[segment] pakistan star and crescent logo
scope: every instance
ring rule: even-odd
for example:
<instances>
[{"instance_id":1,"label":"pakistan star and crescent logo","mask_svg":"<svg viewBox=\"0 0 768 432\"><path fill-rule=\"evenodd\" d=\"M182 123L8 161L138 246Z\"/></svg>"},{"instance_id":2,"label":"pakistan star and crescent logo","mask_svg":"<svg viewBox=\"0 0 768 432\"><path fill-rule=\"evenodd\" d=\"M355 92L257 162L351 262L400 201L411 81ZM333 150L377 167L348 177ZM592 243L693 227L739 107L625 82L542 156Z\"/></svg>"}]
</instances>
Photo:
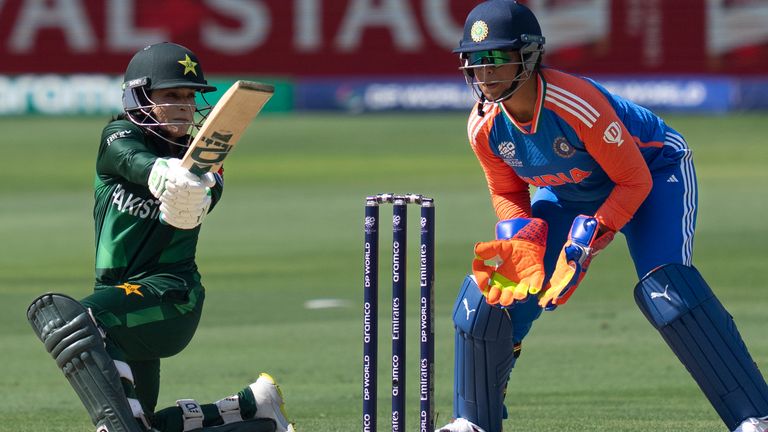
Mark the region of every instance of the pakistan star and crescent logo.
<instances>
[{"instance_id":1,"label":"pakistan star and crescent logo","mask_svg":"<svg viewBox=\"0 0 768 432\"><path fill-rule=\"evenodd\" d=\"M475 42L480 42L484 40L488 36L489 30L488 26L483 20L479 20L474 22L472 26L470 31L472 40Z\"/></svg>"},{"instance_id":2,"label":"pakistan star and crescent logo","mask_svg":"<svg viewBox=\"0 0 768 432\"><path fill-rule=\"evenodd\" d=\"M184 66L184 75L185 75L190 72L192 72L196 77L197 75L196 69L197 63L192 61L189 55L185 54L185 59L183 60L178 61L178 63Z\"/></svg>"},{"instance_id":3,"label":"pakistan star and crescent logo","mask_svg":"<svg viewBox=\"0 0 768 432\"><path fill-rule=\"evenodd\" d=\"M121 285L114 286L117 288L122 289L125 291L126 296L130 295L131 294L136 294L143 297L143 295L140 291L139 289L141 285L132 284L128 282L126 282Z\"/></svg>"}]
</instances>

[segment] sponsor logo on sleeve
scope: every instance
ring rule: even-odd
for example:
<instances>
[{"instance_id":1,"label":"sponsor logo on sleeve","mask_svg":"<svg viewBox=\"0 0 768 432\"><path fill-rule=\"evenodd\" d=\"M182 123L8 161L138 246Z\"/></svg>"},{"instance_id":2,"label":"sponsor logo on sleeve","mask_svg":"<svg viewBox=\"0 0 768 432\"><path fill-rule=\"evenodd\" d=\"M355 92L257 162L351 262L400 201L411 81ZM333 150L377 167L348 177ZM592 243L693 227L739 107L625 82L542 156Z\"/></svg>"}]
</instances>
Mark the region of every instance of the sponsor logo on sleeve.
<instances>
[{"instance_id":1,"label":"sponsor logo on sleeve","mask_svg":"<svg viewBox=\"0 0 768 432\"><path fill-rule=\"evenodd\" d=\"M113 133L106 138L106 144L109 146L114 141L118 139L127 137L131 135L133 131L129 130L124 130Z\"/></svg>"},{"instance_id":2,"label":"sponsor logo on sleeve","mask_svg":"<svg viewBox=\"0 0 768 432\"><path fill-rule=\"evenodd\" d=\"M621 125L617 122L612 122L605 130L603 138L606 143L611 144L616 144L617 147L621 146L623 142L622 133L622 129Z\"/></svg>"}]
</instances>

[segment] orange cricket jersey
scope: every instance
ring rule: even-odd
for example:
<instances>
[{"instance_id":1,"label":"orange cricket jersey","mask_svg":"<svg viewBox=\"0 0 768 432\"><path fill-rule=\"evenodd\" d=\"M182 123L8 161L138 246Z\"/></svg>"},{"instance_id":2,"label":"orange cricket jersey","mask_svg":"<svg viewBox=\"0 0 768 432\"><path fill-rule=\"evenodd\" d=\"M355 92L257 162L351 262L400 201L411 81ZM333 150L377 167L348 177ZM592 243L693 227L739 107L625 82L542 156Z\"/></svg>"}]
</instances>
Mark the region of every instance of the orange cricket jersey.
<instances>
[{"instance_id":1,"label":"orange cricket jersey","mask_svg":"<svg viewBox=\"0 0 768 432\"><path fill-rule=\"evenodd\" d=\"M660 118L644 108L610 93L596 82L545 67L538 76L538 91L533 120L526 124L520 124L511 117L500 103L486 103L482 117L473 109L468 122L468 132L471 145L485 173L493 204L499 218L530 217L529 185L549 188L560 199L568 201L596 201L603 202L594 216L611 229L618 230L630 220L650 191L652 184L651 171L677 163L684 155L684 149L664 145L664 141L685 141Z\"/></svg>"}]
</instances>

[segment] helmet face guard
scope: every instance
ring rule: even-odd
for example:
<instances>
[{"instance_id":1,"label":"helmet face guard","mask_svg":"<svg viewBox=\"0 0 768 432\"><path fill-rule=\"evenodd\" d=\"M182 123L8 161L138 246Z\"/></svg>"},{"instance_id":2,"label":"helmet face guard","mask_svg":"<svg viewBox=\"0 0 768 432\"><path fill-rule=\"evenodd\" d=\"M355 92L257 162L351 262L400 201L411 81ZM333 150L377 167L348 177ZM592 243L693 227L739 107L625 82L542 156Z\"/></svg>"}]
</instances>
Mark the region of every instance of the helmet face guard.
<instances>
[{"instance_id":1,"label":"helmet face guard","mask_svg":"<svg viewBox=\"0 0 768 432\"><path fill-rule=\"evenodd\" d=\"M148 46L136 53L128 64L123 83L123 106L127 119L169 143L186 147L191 143L192 136L197 132L212 108L205 98L204 93L216 90L214 86L208 85L196 55L188 49L178 44L164 42ZM151 92L158 89L188 88L200 93L204 102L203 106L184 104L157 104L150 98ZM171 108L174 107L185 107L195 114L192 122L173 122L161 121L157 114L157 108ZM163 128L168 126L180 127L188 132L186 144L166 136Z\"/></svg>"},{"instance_id":2,"label":"helmet face guard","mask_svg":"<svg viewBox=\"0 0 768 432\"><path fill-rule=\"evenodd\" d=\"M524 38L533 41L526 44L518 50L520 61L513 61L509 50L486 50L460 53L461 66L459 68L463 73L468 86L472 89L475 99L479 102L489 101L494 103L501 102L509 98L519 89L521 85L533 76L540 64L543 51L543 37L523 35ZM512 79L497 80L493 79L484 81L478 80L478 71L487 68L495 69L504 66L516 66L517 72ZM490 98L482 92L481 86L485 84L496 84L498 83L508 83L509 87L498 96L494 98ZM493 74L485 74L487 78Z\"/></svg>"},{"instance_id":3,"label":"helmet face guard","mask_svg":"<svg viewBox=\"0 0 768 432\"><path fill-rule=\"evenodd\" d=\"M183 147L189 147L194 136L199 130L212 109L211 105L206 99L204 93L199 93L205 105L199 106L195 104L183 104L165 103L159 104L151 100L149 86L137 81L136 86L124 85L123 94L123 101L124 111L128 120L163 140L171 144ZM183 107L194 113L192 122L183 122L163 121L156 115L156 108L175 108ZM187 129L187 139L181 141L172 139L166 136L162 129L167 126L177 126Z\"/></svg>"},{"instance_id":4,"label":"helmet face guard","mask_svg":"<svg viewBox=\"0 0 768 432\"><path fill-rule=\"evenodd\" d=\"M460 70L464 73L467 84L471 87L476 98L481 103L485 101L500 102L509 98L519 89L520 85L532 77L540 65L545 41L538 20L529 8L513 0L488 0L479 4L469 13L465 22L463 36L454 52L460 54L461 64ZM484 68L497 68L509 65L517 65L517 74L510 79L482 82L478 81L478 71ZM481 92L481 85L502 82L509 82L508 88L491 100ZM513 62L509 52L518 52L520 60ZM482 74L487 77L493 74Z\"/></svg>"}]
</instances>

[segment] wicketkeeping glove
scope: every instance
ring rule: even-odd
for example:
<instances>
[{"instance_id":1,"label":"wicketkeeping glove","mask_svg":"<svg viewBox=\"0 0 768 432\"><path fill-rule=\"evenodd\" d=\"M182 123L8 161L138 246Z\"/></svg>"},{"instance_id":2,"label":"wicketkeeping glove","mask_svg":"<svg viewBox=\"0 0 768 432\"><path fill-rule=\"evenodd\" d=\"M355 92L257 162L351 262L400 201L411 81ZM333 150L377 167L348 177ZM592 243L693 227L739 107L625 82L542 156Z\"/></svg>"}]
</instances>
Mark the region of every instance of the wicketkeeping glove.
<instances>
[{"instance_id":1,"label":"wicketkeeping glove","mask_svg":"<svg viewBox=\"0 0 768 432\"><path fill-rule=\"evenodd\" d=\"M545 274L543 260L546 245L547 223L541 219L517 218L498 222L496 228L497 240L477 243L474 250L476 255L472 267L476 282L486 298L487 303L494 305L509 306L515 301L525 300L529 294L538 294L542 287ZM496 260L497 264L493 266L485 264L485 260Z\"/></svg>"},{"instance_id":2,"label":"wicketkeeping glove","mask_svg":"<svg viewBox=\"0 0 768 432\"><path fill-rule=\"evenodd\" d=\"M558 305L563 304L568 300L584 277L593 257L610 243L614 237L615 233L600 224L596 218L584 215L580 215L575 218L566 242L560 254L554 271L550 279L548 287L540 297L539 302L540 306L550 310L555 309Z\"/></svg>"}]
</instances>

